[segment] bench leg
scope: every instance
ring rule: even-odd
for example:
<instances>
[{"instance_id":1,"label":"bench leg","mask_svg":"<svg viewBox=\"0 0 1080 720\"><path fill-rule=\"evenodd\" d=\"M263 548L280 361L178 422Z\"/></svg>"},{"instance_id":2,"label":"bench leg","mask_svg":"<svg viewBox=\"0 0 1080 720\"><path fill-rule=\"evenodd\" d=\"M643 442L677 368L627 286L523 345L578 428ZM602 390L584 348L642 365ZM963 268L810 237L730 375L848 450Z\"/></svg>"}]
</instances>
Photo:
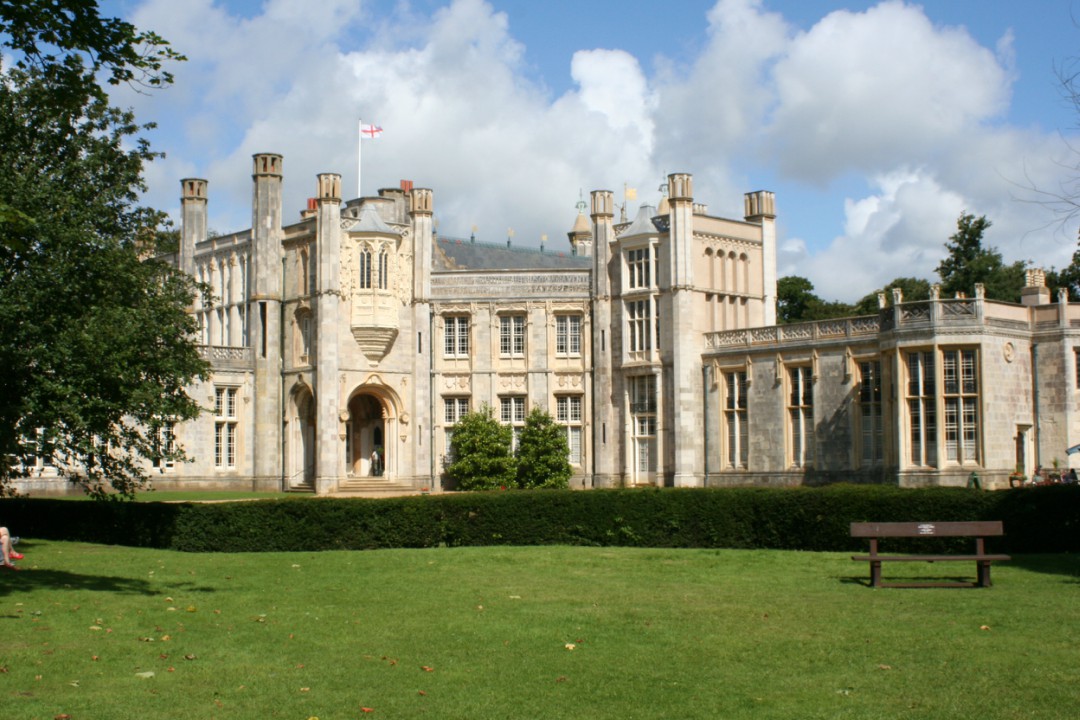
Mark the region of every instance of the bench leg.
<instances>
[{"instance_id":1,"label":"bench leg","mask_svg":"<svg viewBox=\"0 0 1080 720\"><path fill-rule=\"evenodd\" d=\"M977 574L979 587L991 587L991 573L990 575L991 563L988 561L977 561L977 565L978 569Z\"/></svg>"},{"instance_id":2,"label":"bench leg","mask_svg":"<svg viewBox=\"0 0 1080 720\"><path fill-rule=\"evenodd\" d=\"M881 587L881 562L877 561L870 561L870 579L872 587Z\"/></svg>"}]
</instances>

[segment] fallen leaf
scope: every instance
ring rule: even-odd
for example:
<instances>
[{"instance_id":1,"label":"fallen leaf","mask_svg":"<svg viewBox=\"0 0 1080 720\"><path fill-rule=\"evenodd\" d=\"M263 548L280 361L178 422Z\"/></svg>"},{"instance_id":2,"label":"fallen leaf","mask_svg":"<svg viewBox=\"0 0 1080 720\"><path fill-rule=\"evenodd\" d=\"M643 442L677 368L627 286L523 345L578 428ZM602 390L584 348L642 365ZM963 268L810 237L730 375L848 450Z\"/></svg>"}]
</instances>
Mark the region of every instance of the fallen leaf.
<instances>
[{"instance_id":1,"label":"fallen leaf","mask_svg":"<svg viewBox=\"0 0 1080 720\"><path fill-rule=\"evenodd\" d=\"M300 692L305 693L310 691L310 688L308 687L301 687L299 690Z\"/></svg>"},{"instance_id":2,"label":"fallen leaf","mask_svg":"<svg viewBox=\"0 0 1080 720\"><path fill-rule=\"evenodd\" d=\"M419 692L418 690L418 695L422 696L426 696L427 694L425 691L421 690Z\"/></svg>"},{"instance_id":3,"label":"fallen leaf","mask_svg":"<svg viewBox=\"0 0 1080 720\"><path fill-rule=\"evenodd\" d=\"M144 672L135 673L136 676L146 679L151 678L155 676L155 671L146 671Z\"/></svg>"},{"instance_id":4,"label":"fallen leaf","mask_svg":"<svg viewBox=\"0 0 1080 720\"><path fill-rule=\"evenodd\" d=\"M161 637L161 641L169 641L171 638L171 636L167 634Z\"/></svg>"},{"instance_id":5,"label":"fallen leaf","mask_svg":"<svg viewBox=\"0 0 1080 720\"><path fill-rule=\"evenodd\" d=\"M990 626L986 625L981 625L979 630L988 631L991 629Z\"/></svg>"},{"instance_id":6,"label":"fallen leaf","mask_svg":"<svg viewBox=\"0 0 1080 720\"><path fill-rule=\"evenodd\" d=\"M174 602L173 598L171 597L166 597L165 600L166 602L170 602L170 603Z\"/></svg>"},{"instance_id":7,"label":"fallen leaf","mask_svg":"<svg viewBox=\"0 0 1080 720\"><path fill-rule=\"evenodd\" d=\"M173 666L169 666L167 670L169 672L175 672L175 668Z\"/></svg>"},{"instance_id":8,"label":"fallen leaf","mask_svg":"<svg viewBox=\"0 0 1080 720\"><path fill-rule=\"evenodd\" d=\"M192 605L189 605L186 609L187 612L192 613L196 612L196 606Z\"/></svg>"},{"instance_id":9,"label":"fallen leaf","mask_svg":"<svg viewBox=\"0 0 1080 720\"><path fill-rule=\"evenodd\" d=\"M59 714L54 716L54 720L70 720L71 716L70 714L62 713L64 714Z\"/></svg>"},{"instance_id":10,"label":"fallen leaf","mask_svg":"<svg viewBox=\"0 0 1080 720\"><path fill-rule=\"evenodd\" d=\"M167 655L169 654L163 653L159 655L160 660L161 659L166 659L170 656Z\"/></svg>"},{"instance_id":11,"label":"fallen leaf","mask_svg":"<svg viewBox=\"0 0 1080 720\"><path fill-rule=\"evenodd\" d=\"M565 676L560 676L556 678L556 683L564 683L568 681L568 678Z\"/></svg>"},{"instance_id":12,"label":"fallen leaf","mask_svg":"<svg viewBox=\"0 0 1080 720\"><path fill-rule=\"evenodd\" d=\"M101 658L97 655L92 655L91 658L92 661L97 661Z\"/></svg>"},{"instance_id":13,"label":"fallen leaf","mask_svg":"<svg viewBox=\"0 0 1080 720\"><path fill-rule=\"evenodd\" d=\"M360 707L361 711L365 713L373 713L374 709L373 708L365 707Z\"/></svg>"},{"instance_id":14,"label":"fallen leaf","mask_svg":"<svg viewBox=\"0 0 1080 720\"><path fill-rule=\"evenodd\" d=\"M573 651L576 647L576 645L572 643L566 643L564 647L569 651Z\"/></svg>"},{"instance_id":15,"label":"fallen leaf","mask_svg":"<svg viewBox=\"0 0 1080 720\"><path fill-rule=\"evenodd\" d=\"M892 670L892 666L885 664L879 664L877 669L884 670Z\"/></svg>"},{"instance_id":16,"label":"fallen leaf","mask_svg":"<svg viewBox=\"0 0 1080 720\"><path fill-rule=\"evenodd\" d=\"M93 631L99 631L103 628L97 625L93 625L88 628Z\"/></svg>"},{"instance_id":17,"label":"fallen leaf","mask_svg":"<svg viewBox=\"0 0 1080 720\"><path fill-rule=\"evenodd\" d=\"M80 686L80 684L78 680L74 680L76 681L70 681L68 684L73 687L77 687L76 688Z\"/></svg>"},{"instance_id":18,"label":"fallen leaf","mask_svg":"<svg viewBox=\"0 0 1080 720\"><path fill-rule=\"evenodd\" d=\"M194 660L198 657L194 654L187 654L183 657L187 660Z\"/></svg>"},{"instance_id":19,"label":"fallen leaf","mask_svg":"<svg viewBox=\"0 0 1080 720\"><path fill-rule=\"evenodd\" d=\"M421 666L421 669L426 672L434 672L434 668L433 668L429 666Z\"/></svg>"}]
</instances>

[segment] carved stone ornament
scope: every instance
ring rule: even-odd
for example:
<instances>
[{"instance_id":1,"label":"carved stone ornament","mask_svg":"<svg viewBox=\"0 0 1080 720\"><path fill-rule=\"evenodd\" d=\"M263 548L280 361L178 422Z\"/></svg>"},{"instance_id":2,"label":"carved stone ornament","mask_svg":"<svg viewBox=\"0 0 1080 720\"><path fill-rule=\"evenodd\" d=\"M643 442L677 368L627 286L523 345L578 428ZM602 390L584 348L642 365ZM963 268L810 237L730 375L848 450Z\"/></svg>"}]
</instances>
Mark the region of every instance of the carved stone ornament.
<instances>
[{"instance_id":1,"label":"carved stone ornament","mask_svg":"<svg viewBox=\"0 0 1080 720\"><path fill-rule=\"evenodd\" d=\"M1008 363L1012 363L1015 358L1015 350L1014 346L1012 342L1006 342L1002 349L1004 359Z\"/></svg>"}]
</instances>

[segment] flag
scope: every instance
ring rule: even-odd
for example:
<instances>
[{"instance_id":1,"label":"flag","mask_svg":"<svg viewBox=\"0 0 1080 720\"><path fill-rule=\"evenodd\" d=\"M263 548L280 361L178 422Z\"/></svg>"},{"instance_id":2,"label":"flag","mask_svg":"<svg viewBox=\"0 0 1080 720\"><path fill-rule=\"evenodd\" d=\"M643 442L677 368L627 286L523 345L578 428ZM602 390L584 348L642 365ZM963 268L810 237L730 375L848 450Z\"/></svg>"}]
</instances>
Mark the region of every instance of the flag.
<instances>
[{"instance_id":1,"label":"flag","mask_svg":"<svg viewBox=\"0 0 1080 720\"><path fill-rule=\"evenodd\" d=\"M383 133L383 129L380 126L371 124L360 124L360 135L362 139L371 139L378 138Z\"/></svg>"},{"instance_id":2,"label":"flag","mask_svg":"<svg viewBox=\"0 0 1080 720\"><path fill-rule=\"evenodd\" d=\"M625 200L635 200L637 197L637 192L636 188L626 187L624 190L624 196Z\"/></svg>"}]
</instances>

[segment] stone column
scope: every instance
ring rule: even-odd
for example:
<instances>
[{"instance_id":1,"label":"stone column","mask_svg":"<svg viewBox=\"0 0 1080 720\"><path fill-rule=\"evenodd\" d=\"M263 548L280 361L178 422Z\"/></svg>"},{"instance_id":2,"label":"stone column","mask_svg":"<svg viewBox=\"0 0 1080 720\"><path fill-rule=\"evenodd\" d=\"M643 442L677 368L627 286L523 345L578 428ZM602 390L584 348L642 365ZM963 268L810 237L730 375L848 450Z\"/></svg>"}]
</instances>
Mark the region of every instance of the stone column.
<instances>
[{"instance_id":1,"label":"stone column","mask_svg":"<svg viewBox=\"0 0 1080 720\"><path fill-rule=\"evenodd\" d=\"M693 232L694 212L692 177L688 174L671 174L668 179L670 271L670 317L662 319L666 337L671 337L671 383L659 383L658 418L670 427L658 428L658 439L671 444L670 452L659 449L661 458L672 458L673 468L662 468L665 477L670 473L676 487L702 486L704 477L701 399L704 392L700 370L701 354L701 334L696 329L693 301ZM665 379L662 372L657 381Z\"/></svg>"},{"instance_id":2,"label":"stone column","mask_svg":"<svg viewBox=\"0 0 1080 720\"><path fill-rule=\"evenodd\" d=\"M612 325L612 274L618 277L618 258L612 259L612 244L615 239L613 224L614 201L612 191L599 190L591 192L591 214L593 242L593 273L591 293L592 315L591 319L593 368L591 429L592 439L592 482L595 487L611 487L619 484L623 458L622 397L615 397L614 357L616 335L621 339L621 334Z\"/></svg>"},{"instance_id":3,"label":"stone column","mask_svg":"<svg viewBox=\"0 0 1080 720\"><path fill-rule=\"evenodd\" d=\"M283 419L280 344L281 339L282 205L282 156L275 154L257 154L253 156L252 291L249 304L250 334L255 370L253 398L254 432L245 446L251 452L256 486L278 487L283 480L282 453L282 425Z\"/></svg>"},{"instance_id":4,"label":"stone column","mask_svg":"<svg viewBox=\"0 0 1080 720\"><path fill-rule=\"evenodd\" d=\"M316 372L315 390L316 410L316 491L321 495L336 490L340 479L345 476L345 430L347 426L347 410L339 383L340 367L338 326L341 320L339 266L340 262L341 176L337 174L319 174L318 178L316 200L316 260L317 264L314 347Z\"/></svg>"}]
</instances>

